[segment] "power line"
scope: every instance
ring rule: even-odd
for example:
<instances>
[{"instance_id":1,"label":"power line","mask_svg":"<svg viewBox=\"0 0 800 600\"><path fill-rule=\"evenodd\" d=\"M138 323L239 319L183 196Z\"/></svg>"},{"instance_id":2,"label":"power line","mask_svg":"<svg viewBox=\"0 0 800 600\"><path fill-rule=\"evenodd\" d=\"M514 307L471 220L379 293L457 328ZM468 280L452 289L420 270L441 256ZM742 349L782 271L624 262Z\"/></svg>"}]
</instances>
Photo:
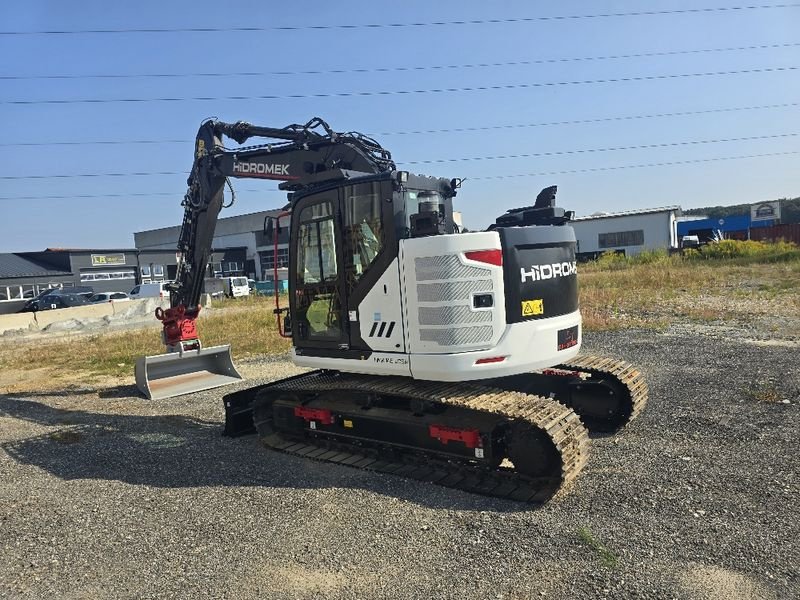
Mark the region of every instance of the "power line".
<instances>
[{"instance_id":1,"label":"power line","mask_svg":"<svg viewBox=\"0 0 800 600\"><path fill-rule=\"evenodd\" d=\"M576 174L617 170L684 165L736 160L793 155L800 155L800 150L721 157L715 157L700 159L690 159L679 161L672 161L653 163L647 163L566 170L533 173L502 175L481 176L464 178L470 180L486 180L527 177L536 177L569 174ZM165 193L135 194L119 194L64 196L34 196L12 197L0 197L0 200L16 201L21 200L63 199L84 198L106 198L113 197L178 195L180 194ZM261 193L265 190L244 190L253 193Z\"/></svg>"},{"instance_id":2,"label":"power line","mask_svg":"<svg viewBox=\"0 0 800 600\"><path fill-rule=\"evenodd\" d=\"M481 19L394 23L342 24L284 26L185 27L175 28L129 28L107 29L56 30L16 31L0 31L0 35L12 36L37 35L110 34L130 33L134 34L243 32L295 31L308 30L338 30L433 27L496 24L526 23L556 21L569 21L573 20L689 14L730 13L770 9L797 8L799 3L693 8L570 15L559 15L494 19Z\"/></svg>"},{"instance_id":3,"label":"power line","mask_svg":"<svg viewBox=\"0 0 800 600\"><path fill-rule=\"evenodd\" d=\"M800 150L790 151L723 157L717 157L701 159L690 159L679 161L674 161L650 163L578 169L544 172L507 175L501 175L483 176L463 178L473 180L484 180L557 175L568 174L575 174L616 170L641 168L671 166L713 162L768 157L791 155L795 155L800 154Z\"/></svg>"},{"instance_id":4,"label":"power line","mask_svg":"<svg viewBox=\"0 0 800 600\"><path fill-rule=\"evenodd\" d=\"M440 163L529 158L564 155L650 149L696 145L707 145L711 144L797 137L800 133L782 133L778 134L704 140L695 140L637 145L554 151L536 153L475 157L469 157L401 162L397 164L404 165L433 164ZM24 175L0 176L0 180L29 180L116 177L171 176L186 175L186 172L175 172L160 171L156 172L131 172L89 173L42 175Z\"/></svg>"},{"instance_id":5,"label":"power line","mask_svg":"<svg viewBox=\"0 0 800 600\"><path fill-rule=\"evenodd\" d=\"M433 129L383 132L366 134L373 137L400 135L412 135L477 132L484 131L586 124L658 118L665 118L733 112L756 110L765 110L781 108L792 108L800 106L800 101L776 104L736 107L726 107L692 111L686 111L605 117L532 123ZM164 139L160 140L103 140L32 142L0 143L0 147L34 147L51 146L102 145L167 144L179 144L190 145L192 141L184 139Z\"/></svg>"},{"instance_id":6,"label":"power line","mask_svg":"<svg viewBox=\"0 0 800 600\"><path fill-rule=\"evenodd\" d=\"M370 135L384 136L399 135L409 135L462 132L473 132L493 130L525 128L585 124L643 119L675 117L754 110L797 107L800 102L740 107L718 108L694 111L684 111L635 115L625 115L609 117L543 122L539 123L517 124L440 129L417 130L393 132L384 132Z\"/></svg>"},{"instance_id":7,"label":"power line","mask_svg":"<svg viewBox=\"0 0 800 600\"><path fill-rule=\"evenodd\" d=\"M75 74L39 75L0 75L0 80L54 80L158 78L163 79L205 77L211 78L284 76L397 72L412 72L432 70L446 70L491 68L515 66L525 66L573 62L586 62L686 55L755 50L789 48L800 46L798 42L718 48L696 49L611 55L555 58L517 61L506 61L486 63L473 63L442 65L428 65L388 67L315 70L242 72L153 73L129 74L112 73L79 75Z\"/></svg>"},{"instance_id":8,"label":"power line","mask_svg":"<svg viewBox=\"0 0 800 600\"><path fill-rule=\"evenodd\" d=\"M159 171L155 172L128 172L90 173L68 174L42 175L3 176L0 176L0 180L30 180L53 179L86 178L111 177L129 177L152 176L171 176L186 175L188 172L176 172Z\"/></svg>"},{"instance_id":9,"label":"power line","mask_svg":"<svg viewBox=\"0 0 800 600\"><path fill-rule=\"evenodd\" d=\"M633 150L654 149L695 145L701 145L782 138L797 137L800 133L786 133L780 134L705 140L696 140L676 142L597 148L520 154L477 157L469 157L413 161L401 162L400 165L438 164L444 163L474 161L516 159L523 158L535 158L555 156Z\"/></svg>"},{"instance_id":10,"label":"power line","mask_svg":"<svg viewBox=\"0 0 800 600\"><path fill-rule=\"evenodd\" d=\"M183 198L184 192L138 192L134 193L86 194L56 195L24 196L0 197L0 200L38 200L61 199L93 199L116 198L142 197L169 196L178 199ZM277 193L286 194L287 192L276 189L264 189L260 190L237 190L237 194L243 192L258 194L266 193Z\"/></svg>"},{"instance_id":11,"label":"power line","mask_svg":"<svg viewBox=\"0 0 800 600\"><path fill-rule=\"evenodd\" d=\"M786 67L773 67L739 70L655 75L569 81L460 87L407 90L393 90L350 92L338 92L306 94L240 96L218 96L139 98L51 100L22 100L0 101L0 105L34 105L49 104L53 105L84 104L166 102L201 101L239 101L350 97L361 97L447 93L525 89L578 85L586 85L688 78L794 71L800 69L797 65Z\"/></svg>"}]
</instances>

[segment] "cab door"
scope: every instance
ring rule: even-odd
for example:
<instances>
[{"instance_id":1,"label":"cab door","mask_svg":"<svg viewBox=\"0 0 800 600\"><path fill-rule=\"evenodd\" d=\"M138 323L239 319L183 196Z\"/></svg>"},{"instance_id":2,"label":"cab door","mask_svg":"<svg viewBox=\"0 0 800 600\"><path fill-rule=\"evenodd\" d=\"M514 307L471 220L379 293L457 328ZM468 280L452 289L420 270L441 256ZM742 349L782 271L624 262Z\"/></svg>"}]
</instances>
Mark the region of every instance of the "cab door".
<instances>
[{"instance_id":1,"label":"cab door","mask_svg":"<svg viewBox=\"0 0 800 600\"><path fill-rule=\"evenodd\" d=\"M342 186L340 194L341 219L342 224L344 296L346 300L349 329L349 344L352 349L362 351L400 352L405 350L403 338L402 313L396 232L394 225L393 186L391 180L384 179Z\"/></svg>"},{"instance_id":2,"label":"cab door","mask_svg":"<svg viewBox=\"0 0 800 600\"><path fill-rule=\"evenodd\" d=\"M292 335L295 348L323 351L323 355L337 355L326 351L336 350L341 351L349 349L348 329L343 289L342 264L342 237L338 207L339 203L338 190L334 189L301 199L293 210L290 241L290 306L292 318Z\"/></svg>"}]
</instances>

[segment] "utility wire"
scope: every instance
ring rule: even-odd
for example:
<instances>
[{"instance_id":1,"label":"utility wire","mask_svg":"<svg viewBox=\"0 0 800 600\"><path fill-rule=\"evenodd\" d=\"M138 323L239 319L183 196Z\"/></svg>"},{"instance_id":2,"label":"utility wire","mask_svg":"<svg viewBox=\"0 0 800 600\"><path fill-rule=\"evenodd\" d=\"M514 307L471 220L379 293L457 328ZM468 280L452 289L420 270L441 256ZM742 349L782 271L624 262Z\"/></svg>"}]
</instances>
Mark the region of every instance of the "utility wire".
<instances>
[{"instance_id":1,"label":"utility wire","mask_svg":"<svg viewBox=\"0 0 800 600\"><path fill-rule=\"evenodd\" d=\"M375 136L408 135L473 132L495 130L583 124L659 118L677 117L754 110L760 110L780 108L788 108L800 106L798 102L778 104L740 107L718 108L694 111L686 111L633 115L625 115L608 117L521 124L510 124L504 125L438 129L385 132L368 135Z\"/></svg>"},{"instance_id":2,"label":"utility wire","mask_svg":"<svg viewBox=\"0 0 800 600\"><path fill-rule=\"evenodd\" d=\"M179 192L144 192L136 193L84 194L60 195L26 196L4 197L0 197L0 200L37 200L60 199L90 199L113 198L144 197L169 196L178 199L182 199L186 190ZM263 189L261 190L239 190L239 192L256 193L261 194L265 192L286 194L287 192L275 189Z\"/></svg>"},{"instance_id":3,"label":"utility wire","mask_svg":"<svg viewBox=\"0 0 800 600\"><path fill-rule=\"evenodd\" d=\"M401 162L397 164L412 165L457 162L512 159L590 153L610 152L628 150L636 150L698 145L785 138L800 136L800 133L782 133L768 135L702 140L696 140L640 145L608 147L509 155L504 155L477 157L469 157ZM43 175L24 175L0 176L0 180L30 180L53 179L109 177L170 176L185 175L185 172L172 172L160 171L158 172L136 172L124 173L120 172Z\"/></svg>"},{"instance_id":4,"label":"utility wire","mask_svg":"<svg viewBox=\"0 0 800 600\"><path fill-rule=\"evenodd\" d=\"M54 30L15 31L0 31L0 35L12 36L37 35L111 34L124 33L204 33L227 32L254 32L320 30L339 30L430 27L541 22L556 21L569 21L573 20L689 14L732 13L757 10L795 8L800 6L797 2L781 4L714 7L603 13L571 15L558 15L493 19L480 19L437 21L356 24L341 24L282 26L185 27L173 28L128 28L106 29Z\"/></svg>"},{"instance_id":5,"label":"utility wire","mask_svg":"<svg viewBox=\"0 0 800 600\"><path fill-rule=\"evenodd\" d=\"M792 108L800 106L800 102L789 102L778 104L736 107L713 108L704 110L617 116L586 119L569 120L533 123L451 128L383 132L365 134L371 137L375 137L399 135L413 135L474 132L494 130L503 130L552 126L559 126L660 118L676 117L744 111L784 108ZM77 141L25 142L0 143L0 147L33 147L52 146L99 145L168 144L179 144L190 145L193 141L184 139L164 139L160 140L99 140Z\"/></svg>"},{"instance_id":6,"label":"utility wire","mask_svg":"<svg viewBox=\"0 0 800 600\"><path fill-rule=\"evenodd\" d=\"M350 92L339 92L308 94L268 95L246 96L209 96L185 97L95 99L21 100L0 101L0 105L35 105L48 104L55 105L78 104L131 103L160 102L207 101L241 101L346 97L365 97L399 95L434 94L465 92L528 89L577 85L586 85L690 78L765 73L798 71L799 66L788 66L786 67L772 67L738 70L640 76L553 82L539 82L533 83L421 89L413 90L393 90Z\"/></svg>"},{"instance_id":7,"label":"utility wire","mask_svg":"<svg viewBox=\"0 0 800 600\"><path fill-rule=\"evenodd\" d=\"M528 177L548 176L552 175L573 174L628 169L671 166L713 162L767 157L771 157L800 154L800 150L789 151L724 157L717 157L701 159L690 159L679 161L674 161L650 163L578 169L544 172L507 175L498 175L469 177L468 180L485 180Z\"/></svg>"},{"instance_id":8,"label":"utility wire","mask_svg":"<svg viewBox=\"0 0 800 600\"><path fill-rule=\"evenodd\" d=\"M664 143L584 149L520 154L477 157L468 157L401 162L397 164L404 165L435 164L457 162L512 159L525 158L533 158L591 153L609 152L631 150L656 149L661 148L735 142L797 137L800 133L785 133L780 134L705 140L698 140Z\"/></svg>"},{"instance_id":9,"label":"utility wire","mask_svg":"<svg viewBox=\"0 0 800 600\"><path fill-rule=\"evenodd\" d=\"M661 167L704 163L792 155L800 155L800 149L790 151L756 154L695 159L687 159L687 160L612 166L567 170L518 174L468 177L469 180L486 180L573 174L654 167ZM164 193L138 194L114 194L94 195L38 196L10 197L0 197L0 201L5 200L11 201L24 200L63 199L84 198L98 198L165 195L180 196L180 194ZM256 193L264 192L261 190Z\"/></svg>"},{"instance_id":10,"label":"utility wire","mask_svg":"<svg viewBox=\"0 0 800 600\"><path fill-rule=\"evenodd\" d=\"M98 74L16 75L0 75L0 80L53 80L158 78L163 79L205 77L212 78L311 75L401 72L412 72L434 70L450 70L525 66L560 63L599 61L672 56L769 49L791 48L800 46L799 42L718 48L696 49L597 56L567 57L517 61L506 61L486 63L473 63L442 65L430 65L366 68L284 71L238 72L157 73L127 74L110 73Z\"/></svg>"}]
</instances>

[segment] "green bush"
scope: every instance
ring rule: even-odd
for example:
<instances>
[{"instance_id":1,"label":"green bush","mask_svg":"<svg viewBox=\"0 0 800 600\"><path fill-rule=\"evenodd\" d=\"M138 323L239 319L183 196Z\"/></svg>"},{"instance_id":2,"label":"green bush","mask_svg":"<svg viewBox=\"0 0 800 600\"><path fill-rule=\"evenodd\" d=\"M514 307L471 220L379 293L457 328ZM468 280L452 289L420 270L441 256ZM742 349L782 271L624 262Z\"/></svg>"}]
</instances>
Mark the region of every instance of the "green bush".
<instances>
[{"instance_id":1,"label":"green bush","mask_svg":"<svg viewBox=\"0 0 800 600\"><path fill-rule=\"evenodd\" d=\"M726 260L740 263L800 261L800 248L793 243L782 241L774 242L730 240L723 240L705 245L698 249L685 249L679 254L670 255L665 249L647 250L630 257L610 251L605 252L591 265L601 271L615 271L638 265L665 266L676 265L685 261L708 260Z\"/></svg>"},{"instance_id":2,"label":"green bush","mask_svg":"<svg viewBox=\"0 0 800 600\"><path fill-rule=\"evenodd\" d=\"M769 242L746 240L722 240L718 242L706 245L700 249L699 256L706 259L774 259L780 257L800 257L800 251L796 245L785 241Z\"/></svg>"},{"instance_id":3,"label":"green bush","mask_svg":"<svg viewBox=\"0 0 800 600\"><path fill-rule=\"evenodd\" d=\"M607 270L611 270L623 268L629 264L629 259L624 254L616 253L612 251L605 251L595 262L600 269Z\"/></svg>"},{"instance_id":4,"label":"green bush","mask_svg":"<svg viewBox=\"0 0 800 600\"><path fill-rule=\"evenodd\" d=\"M646 250L629 258L631 264L649 264L665 262L669 260L669 252L665 249L655 249L651 250Z\"/></svg>"}]
</instances>

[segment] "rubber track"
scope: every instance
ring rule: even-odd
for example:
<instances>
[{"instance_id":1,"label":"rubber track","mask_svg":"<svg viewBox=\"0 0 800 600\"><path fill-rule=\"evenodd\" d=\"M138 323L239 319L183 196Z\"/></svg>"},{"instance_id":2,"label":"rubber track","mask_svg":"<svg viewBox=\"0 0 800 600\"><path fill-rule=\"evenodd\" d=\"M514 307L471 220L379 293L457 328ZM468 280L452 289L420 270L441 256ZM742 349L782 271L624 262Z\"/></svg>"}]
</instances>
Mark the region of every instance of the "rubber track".
<instances>
[{"instance_id":1,"label":"rubber track","mask_svg":"<svg viewBox=\"0 0 800 600\"><path fill-rule=\"evenodd\" d=\"M484 495L535 503L545 502L575 478L587 461L589 440L588 433L575 413L560 403L542 397L470 384L417 381L399 377L376 377L318 371L270 385L269 390L296 392L356 391L413 398L495 414L514 422L527 422L531 427L543 431L552 441L561 457L561 473L557 476L533 478L507 467L490 468L477 462L447 460L423 451L392 452L392 459L366 448L306 435L302 440L288 439L276 433L261 436L262 441L271 448L291 454L379 472L389 473ZM254 405L254 421L259 433L266 418L259 410L271 410L271 402L255 400Z\"/></svg>"},{"instance_id":2,"label":"rubber track","mask_svg":"<svg viewBox=\"0 0 800 600\"><path fill-rule=\"evenodd\" d=\"M588 373L600 377L612 376L628 390L631 407L630 415L627 420L618 424L617 429L625 426L637 417L645 407L648 399L648 387L643 375L635 366L628 362L595 355L579 355L573 361L557 365L554 368Z\"/></svg>"}]
</instances>

